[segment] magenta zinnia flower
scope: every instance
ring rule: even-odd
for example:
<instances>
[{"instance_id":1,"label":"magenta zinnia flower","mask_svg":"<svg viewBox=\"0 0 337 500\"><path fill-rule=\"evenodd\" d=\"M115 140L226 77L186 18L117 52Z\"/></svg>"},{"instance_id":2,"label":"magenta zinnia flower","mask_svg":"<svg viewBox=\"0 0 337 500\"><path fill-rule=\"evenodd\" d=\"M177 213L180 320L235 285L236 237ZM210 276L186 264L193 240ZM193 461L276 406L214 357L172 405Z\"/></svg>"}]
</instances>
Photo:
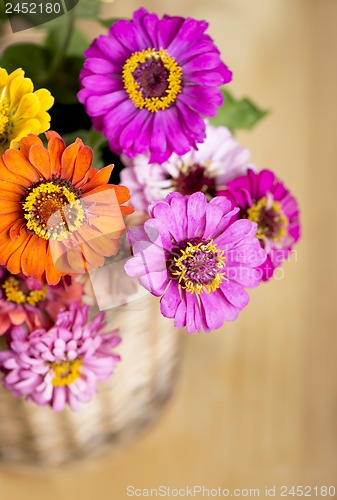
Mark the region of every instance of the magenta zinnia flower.
<instances>
[{"instance_id":1,"label":"magenta zinnia flower","mask_svg":"<svg viewBox=\"0 0 337 500\"><path fill-rule=\"evenodd\" d=\"M184 195L189 195L199 191L203 192L208 200L215 196L218 190L223 189L227 182L247 172L249 165L250 154L249 150L240 146L226 127L215 127L206 122L206 138L204 143L198 146L198 150L192 149L184 155L172 154L169 160L160 165L155 163L149 165L149 155L137 155L134 159L122 158L127 167L121 171L121 180L131 191L131 201L137 210L147 211L149 204L156 200L164 199L169 192L177 191Z\"/></svg>"},{"instance_id":2,"label":"magenta zinnia flower","mask_svg":"<svg viewBox=\"0 0 337 500\"><path fill-rule=\"evenodd\" d=\"M183 155L205 139L205 124L201 116L209 117L214 116L222 102L222 93L217 87L231 81L231 72L221 61L219 52L209 35L204 34L209 23L188 18L165 16L161 19L142 8L135 12L131 21L119 20L112 25L107 36L99 36L85 53L86 61L80 76L82 88L78 96L80 101L85 104L86 111L93 119L94 126L108 138L112 150L119 154L123 152L130 157L150 151L150 161L160 163L168 159L173 152Z\"/></svg>"},{"instance_id":3,"label":"magenta zinnia flower","mask_svg":"<svg viewBox=\"0 0 337 500\"><path fill-rule=\"evenodd\" d=\"M267 258L261 266L264 281L269 280L273 275L274 271L289 255L295 242L297 242L300 236L299 209L295 198L290 193L283 183L278 180L273 172L269 170L263 170L258 173L249 170L247 175L239 177L228 183L227 189L221 193L240 207L238 217L251 220L258 224L257 237L267 254Z\"/></svg>"},{"instance_id":4,"label":"magenta zinnia flower","mask_svg":"<svg viewBox=\"0 0 337 500\"><path fill-rule=\"evenodd\" d=\"M254 269L263 263L265 254L256 237L257 225L248 220L232 221L238 210L225 197L215 197L208 204L204 194L199 192L189 196L184 196L179 193L170 193L165 200L154 203L149 210L151 219L144 223L143 229L132 227L128 234L130 242L133 246L134 257L125 264L127 274L138 277L142 285L156 296L162 296L160 303L161 312L165 317L174 318L174 323L177 328L186 326L189 333L203 329L208 331L221 327L225 321L235 320L241 309L247 305L249 297L244 288L258 286L262 276Z\"/></svg>"},{"instance_id":5,"label":"magenta zinnia flower","mask_svg":"<svg viewBox=\"0 0 337 500\"><path fill-rule=\"evenodd\" d=\"M5 374L3 382L6 389L10 390L15 397L25 396L29 400L41 405L51 405L55 411L62 411L68 402L72 410L77 410L80 403L90 401L96 392L97 381L104 381L112 374L120 357L111 351L121 341L114 331L102 335L104 325L103 321L104 313L100 313L94 320L88 323L88 306L79 307L74 303L68 311L59 313L55 326L49 330L41 329L33 331L27 335L24 327L14 327L11 334L10 350L0 352L0 367Z\"/></svg>"}]
</instances>

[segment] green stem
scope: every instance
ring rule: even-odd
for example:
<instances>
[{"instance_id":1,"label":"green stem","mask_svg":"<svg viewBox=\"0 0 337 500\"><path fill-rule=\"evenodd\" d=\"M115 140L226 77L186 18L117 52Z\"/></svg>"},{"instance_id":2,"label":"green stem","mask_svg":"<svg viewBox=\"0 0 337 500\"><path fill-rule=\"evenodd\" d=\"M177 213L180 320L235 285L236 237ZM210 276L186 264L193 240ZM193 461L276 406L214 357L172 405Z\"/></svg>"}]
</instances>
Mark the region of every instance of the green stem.
<instances>
[{"instance_id":1,"label":"green stem","mask_svg":"<svg viewBox=\"0 0 337 500\"><path fill-rule=\"evenodd\" d=\"M74 15L74 9L73 9L64 14L67 21L67 24L62 42L51 64L49 74L49 78L53 77L59 68L66 54L73 33L74 21L75 20Z\"/></svg>"}]
</instances>

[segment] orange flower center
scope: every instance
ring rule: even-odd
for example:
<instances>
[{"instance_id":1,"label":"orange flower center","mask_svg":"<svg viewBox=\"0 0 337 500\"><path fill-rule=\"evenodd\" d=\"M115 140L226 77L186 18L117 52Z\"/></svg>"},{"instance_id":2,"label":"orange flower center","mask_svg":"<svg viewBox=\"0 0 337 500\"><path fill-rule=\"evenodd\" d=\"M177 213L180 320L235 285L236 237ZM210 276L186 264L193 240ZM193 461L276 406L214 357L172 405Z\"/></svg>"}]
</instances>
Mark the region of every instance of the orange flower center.
<instances>
[{"instance_id":1,"label":"orange flower center","mask_svg":"<svg viewBox=\"0 0 337 500\"><path fill-rule=\"evenodd\" d=\"M24 216L27 221L27 228L35 232L38 236L47 240L51 239L60 241L65 239L80 227L85 217L85 213L81 202L78 198L77 194L61 181L57 183L57 179L53 179L53 182L41 183L32 189L25 199L23 203Z\"/></svg>"}]
</instances>

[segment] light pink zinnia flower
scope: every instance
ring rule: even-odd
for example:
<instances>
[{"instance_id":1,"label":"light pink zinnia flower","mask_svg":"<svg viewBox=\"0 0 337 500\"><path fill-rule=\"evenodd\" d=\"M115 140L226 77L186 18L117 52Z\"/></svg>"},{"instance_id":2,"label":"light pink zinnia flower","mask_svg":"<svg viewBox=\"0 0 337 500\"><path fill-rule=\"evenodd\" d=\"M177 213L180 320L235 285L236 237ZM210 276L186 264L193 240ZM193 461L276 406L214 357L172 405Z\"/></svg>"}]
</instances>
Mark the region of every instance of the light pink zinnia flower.
<instances>
[{"instance_id":1,"label":"light pink zinnia flower","mask_svg":"<svg viewBox=\"0 0 337 500\"><path fill-rule=\"evenodd\" d=\"M256 237L257 225L249 220L232 221L239 209L233 208L231 202L223 197L215 197L208 204L204 194L199 192L189 196L184 196L179 193L170 193L163 201L159 201L150 206L149 213L152 218L145 223L143 228L131 228L128 234L130 242L133 246L134 257L124 265L128 275L138 277L141 284L153 294L161 297L160 310L165 317L174 318L174 325L179 328L186 326L189 333L203 330L208 331L221 327L225 321L235 320L240 310L248 304L249 297L244 288L257 286L261 280L261 274L255 270L267 258Z\"/></svg>"},{"instance_id":2,"label":"light pink zinnia flower","mask_svg":"<svg viewBox=\"0 0 337 500\"><path fill-rule=\"evenodd\" d=\"M147 211L149 204L156 200L162 200L169 192L177 191L184 195L189 195L199 191L203 192L208 200L215 196L218 190L223 189L227 182L247 172L248 168L256 168L249 164L250 156L249 150L240 146L226 127L215 127L206 122L206 138L204 143L198 145L198 150L191 149L187 154L181 156L174 154L164 163L160 165L155 163L149 165L149 155L138 155L131 159L123 155L122 160L127 167L121 171L121 181L128 186L132 194L131 201L137 210Z\"/></svg>"},{"instance_id":3,"label":"light pink zinnia flower","mask_svg":"<svg viewBox=\"0 0 337 500\"><path fill-rule=\"evenodd\" d=\"M55 326L49 330L39 329L27 334L24 327L14 327L11 333L10 350L0 352L0 368L5 374L3 382L6 389L10 390L15 397L25 396L29 400L41 405L51 405L55 411L62 411L68 402L72 410L79 409L79 403L89 402L97 391L97 381L104 381L112 374L120 357L111 351L121 341L114 331L103 335L104 321L104 313L100 313L94 320L88 323L88 306L79 307L74 303L68 311L59 313Z\"/></svg>"}]
</instances>

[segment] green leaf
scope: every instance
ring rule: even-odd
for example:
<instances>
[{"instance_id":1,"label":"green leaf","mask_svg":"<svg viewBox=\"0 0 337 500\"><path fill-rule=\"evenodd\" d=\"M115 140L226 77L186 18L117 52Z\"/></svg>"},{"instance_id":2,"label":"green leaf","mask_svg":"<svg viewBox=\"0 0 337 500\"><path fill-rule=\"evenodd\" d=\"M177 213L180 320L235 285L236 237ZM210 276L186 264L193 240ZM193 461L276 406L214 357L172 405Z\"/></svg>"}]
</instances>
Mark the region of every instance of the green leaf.
<instances>
[{"instance_id":1,"label":"green leaf","mask_svg":"<svg viewBox=\"0 0 337 500\"><path fill-rule=\"evenodd\" d=\"M257 107L253 102L246 98L238 100L226 89L221 89L224 98L224 102L217 115L209 120L212 125L219 126L225 126L230 129L233 133L239 129L251 129L264 117L268 114L268 110L263 110Z\"/></svg>"},{"instance_id":2,"label":"green leaf","mask_svg":"<svg viewBox=\"0 0 337 500\"><path fill-rule=\"evenodd\" d=\"M67 133L62 135L62 138L67 146L75 142L76 139L78 138L82 139L83 143L87 145L87 139L89 131L87 130L81 129L74 132Z\"/></svg>"},{"instance_id":3,"label":"green leaf","mask_svg":"<svg viewBox=\"0 0 337 500\"><path fill-rule=\"evenodd\" d=\"M11 45L5 50L0 59L0 66L5 68L9 72L11 72L18 68L22 68L25 72L25 76L31 78L36 88L43 86L48 74L48 71L50 59L50 55L47 49L34 44L18 44L16 45Z\"/></svg>"},{"instance_id":4,"label":"green leaf","mask_svg":"<svg viewBox=\"0 0 337 500\"><path fill-rule=\"evenodd\" d=\"M72 56L83 56L84 51L88 48L89 44L87 38L83 35L81 31L76 28L74 28L67 51L67 55Z\"/></svg>"},{"instance_id":5,"label":"green leaf","mask_svg":"<svg viewBox=\"0 0 337 500\"><path fill-rule=\"evenodd\" d=\"M101 133L96 131L93 128L88 131L83 129L73 132L66 134L62 136L67 146L75 141L79 136L82 140L85 145L90 147L93 151L94 156L93 167L99 169L103 168L105 165L102 158L102 152L103 148L107 146L109 142L105 138Z\"/></svg>"},{"instance_id":6,"label":"green leaf","mask_svg":"<svg viewBox=\"0 0 337 500\"><path fill-rule=\"evenodd\" d=\"M63 104L71 104L78 103L77 94L80 89L79 82L79 74L83 66L84 58L76 56L70 56L63 59L56 73L51 76L45 83L45 85L50 91L55 98L56 101Z\"/></svg>"},{"instance_id":7,"label":"green leaf","mask_svg":"<svg viewBox=\"0 0 337 500\"><path fill-rule=\"evenodd\" d=\"M80 0L78 4L74 9L75 15L78 18L95 18L98 16L99 6L99 0Z\"/></svg>"},{"instance_id":8,"label":"green leaf","mask_svg":"<svg viewBox=\"0 0 337 500\"><path fill-rule=\"evenodd\" d=\"M60 18L56 19L49 22L44 25L40 26L41 27L47 29L47 35L44 44L47 49L54 55L62 45L64 37L64 19Z\"/></svg>"},{"instance_id":9,"label":"green leaf","mask_svg":"<svg viewBox=\"0 0 337 500\"><path fill-rule=\"evenodd\" d=\"M88 47L89 43L80 30L75 27L72 31L68 46L66 48L65 55L70 56L82 56L84 52ZM62 31L62 23L59 22L57 25L56 21L49 31L45 41L45 47L53 54L57 54L64 41L64 34Z\"/></svg>"},{"instance_id":10,"label":"green leaf","mask_svg":"<svg viewBox=\"0 0 337 500\"><path fill-rule=\"evenodd\" d=\"M107 19L98 19L98 22L102 25L107 28L110 28L113 24L119 20L121 20L118 18L111 18Z\"/></svg>"},{"instance_id":11,"label":"green leaf","mask_svg":"<svg viewBox=\"0 0 337 500\"><path fill-rule=\"evenodd\" d=\"M86 145L93 149L94 157L94 162L93 167L100 169L105 166L102 157L102 149L108 145L108 141L100 132L96 131L92 128L89 132L87 136L87 140Z\"/></svg>"}]
</instances>

